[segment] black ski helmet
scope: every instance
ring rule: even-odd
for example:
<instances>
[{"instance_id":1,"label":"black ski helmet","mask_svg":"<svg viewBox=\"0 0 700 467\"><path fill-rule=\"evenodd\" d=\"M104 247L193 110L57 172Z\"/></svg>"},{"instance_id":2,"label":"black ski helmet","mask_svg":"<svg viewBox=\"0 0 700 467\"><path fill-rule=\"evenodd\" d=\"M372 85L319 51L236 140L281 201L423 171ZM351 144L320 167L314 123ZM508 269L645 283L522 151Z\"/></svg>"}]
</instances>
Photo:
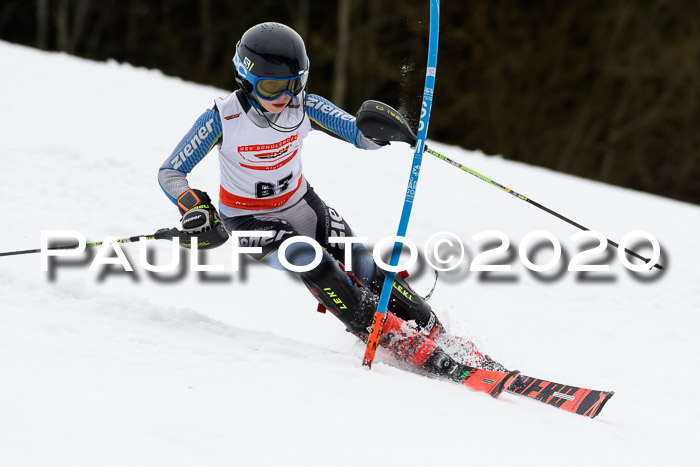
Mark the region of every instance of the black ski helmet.
<instances>
[{"instance_id":1,"label":"black ski helmet","mask_svg":"<svg viewBox=\"0 0 700 467\"><path fill-rule=\"evenodd\" d=\"M306 84L310 63L306 53L304 41L299 34L289 27L279 23L267 22L253 26L244 33L236 47L236 52L233 59L235 78L241 89L251 95L254 89L253 84L257 78L288 79L298 78L303 80L303 89Z\"/></svg>"}]
</instances>

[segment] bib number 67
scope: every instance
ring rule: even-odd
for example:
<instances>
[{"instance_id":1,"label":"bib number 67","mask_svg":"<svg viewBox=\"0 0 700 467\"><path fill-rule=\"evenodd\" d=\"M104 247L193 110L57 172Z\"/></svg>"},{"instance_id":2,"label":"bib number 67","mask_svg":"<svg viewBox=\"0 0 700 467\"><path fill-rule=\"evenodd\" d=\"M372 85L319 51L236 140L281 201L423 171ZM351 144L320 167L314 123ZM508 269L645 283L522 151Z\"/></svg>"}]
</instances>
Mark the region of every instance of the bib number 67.
<instances>
[{"instance_id":1,"label":"bib number 67","mask_svg":"<svg viewBox=\"0 0 700 467\"><path fill-rule=\"evenodd\" d=\"M293 173L290 173L289 175L279 180L278 180L276 184L273 183L260 181L255 184L255 188L256 198L262 198L274 196L276 194L281 193L287 190L293 178Z\"/></svg>"}]
</instances>

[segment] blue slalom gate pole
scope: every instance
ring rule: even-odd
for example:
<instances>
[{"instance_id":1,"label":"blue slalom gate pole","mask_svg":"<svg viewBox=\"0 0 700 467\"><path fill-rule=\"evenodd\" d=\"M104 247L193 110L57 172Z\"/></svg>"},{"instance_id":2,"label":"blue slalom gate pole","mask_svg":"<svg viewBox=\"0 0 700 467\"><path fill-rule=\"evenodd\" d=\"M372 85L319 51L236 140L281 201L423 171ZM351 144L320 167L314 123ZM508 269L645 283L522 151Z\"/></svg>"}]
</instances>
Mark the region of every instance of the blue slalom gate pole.
<instances>
[{"instance_id":1,"label":"blue slalom gate pole","mask_svg":"<svg viewBox=\"0 0 700 467\"><path fill-rule=\"evenodd\" d=\"M427 133L434 91L437 61L439 30L439 0L430 0L430 19L428 57L425 82L420 119L411 171L400 221L396 236L405 238L418 182ZM372 329L367 344L362 366L370 368L373 361L387 315L387 308L396 271L387 271L377 309L372 324ZM389 265L395 267L399 262L403 243L397 240L394 244Z\"/></svg>"}]
</instances>

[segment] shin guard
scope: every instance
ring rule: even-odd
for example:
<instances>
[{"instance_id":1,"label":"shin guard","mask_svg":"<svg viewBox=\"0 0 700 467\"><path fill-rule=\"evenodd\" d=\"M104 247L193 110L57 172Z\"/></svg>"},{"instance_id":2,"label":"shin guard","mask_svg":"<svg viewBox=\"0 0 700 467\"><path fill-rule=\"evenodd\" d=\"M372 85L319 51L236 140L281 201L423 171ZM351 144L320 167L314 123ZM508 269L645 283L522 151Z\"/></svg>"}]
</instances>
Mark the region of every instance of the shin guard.
<instances>
[{"instance_id":1,"label":"shin guard","mask_svg":"<svg viewBox=\"0 0 700 467\"><path fill-rule=\"evenodd\" d=\"M379 299L378 295L350 279L337 262L330 261L321 264L311 271L301 273L300 276L307 287L319 302L339 319L350 332L366 342ZM390 311L388 310L380 345L389 350L396 359L413 364L418 367L426 367L430 357L435 354L437 346L430 338L421 333Z\"/></svg>"},{"instance_id":2,"label":"shin guard","mask_svg":"<svg viewBox=\"0 0 700 467\"><path fill-rule=\"evenodd\" d=\"M367 327L371 324L373 315L376 310L377 301L372 299L374 295L368 290L354 283L336 261L329 261L321 264L311 271L305 272L300 274L301 279L320 304L326 308L343 322L349 331L356 335L367 332Z\"/></svg>"}]
</instances>

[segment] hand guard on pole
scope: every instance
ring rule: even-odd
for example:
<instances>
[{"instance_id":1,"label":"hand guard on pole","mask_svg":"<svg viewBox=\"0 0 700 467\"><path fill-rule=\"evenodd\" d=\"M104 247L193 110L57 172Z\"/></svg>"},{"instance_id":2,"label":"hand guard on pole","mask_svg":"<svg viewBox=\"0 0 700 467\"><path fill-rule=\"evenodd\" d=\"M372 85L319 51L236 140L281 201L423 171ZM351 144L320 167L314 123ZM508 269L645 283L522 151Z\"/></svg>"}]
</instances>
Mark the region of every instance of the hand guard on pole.
<instances>
[{"instance_id":1,"label":"hand guard on pole","mask_svg":"<svg viewBox=\"0 0 700 467\"><path fill-rule=\"evenodd\" d=\"M365 136L372 138L378 138L407 143L412 147L416 146L417 137L400 115L400 114L389 106L381 102L373 100L367 100L361 107L357 115L356 124ZM469 168L425 146L426 152L480 179L503 191L544 211L584 231L591 230L586 227L551 209ZM624 251L628 254L647 263L652 261L625 247ZM619 243L606 238L608 244L619 249ZM660 263L647 265L661 270L665 269Z\"/></svg>"}]
</instances>

